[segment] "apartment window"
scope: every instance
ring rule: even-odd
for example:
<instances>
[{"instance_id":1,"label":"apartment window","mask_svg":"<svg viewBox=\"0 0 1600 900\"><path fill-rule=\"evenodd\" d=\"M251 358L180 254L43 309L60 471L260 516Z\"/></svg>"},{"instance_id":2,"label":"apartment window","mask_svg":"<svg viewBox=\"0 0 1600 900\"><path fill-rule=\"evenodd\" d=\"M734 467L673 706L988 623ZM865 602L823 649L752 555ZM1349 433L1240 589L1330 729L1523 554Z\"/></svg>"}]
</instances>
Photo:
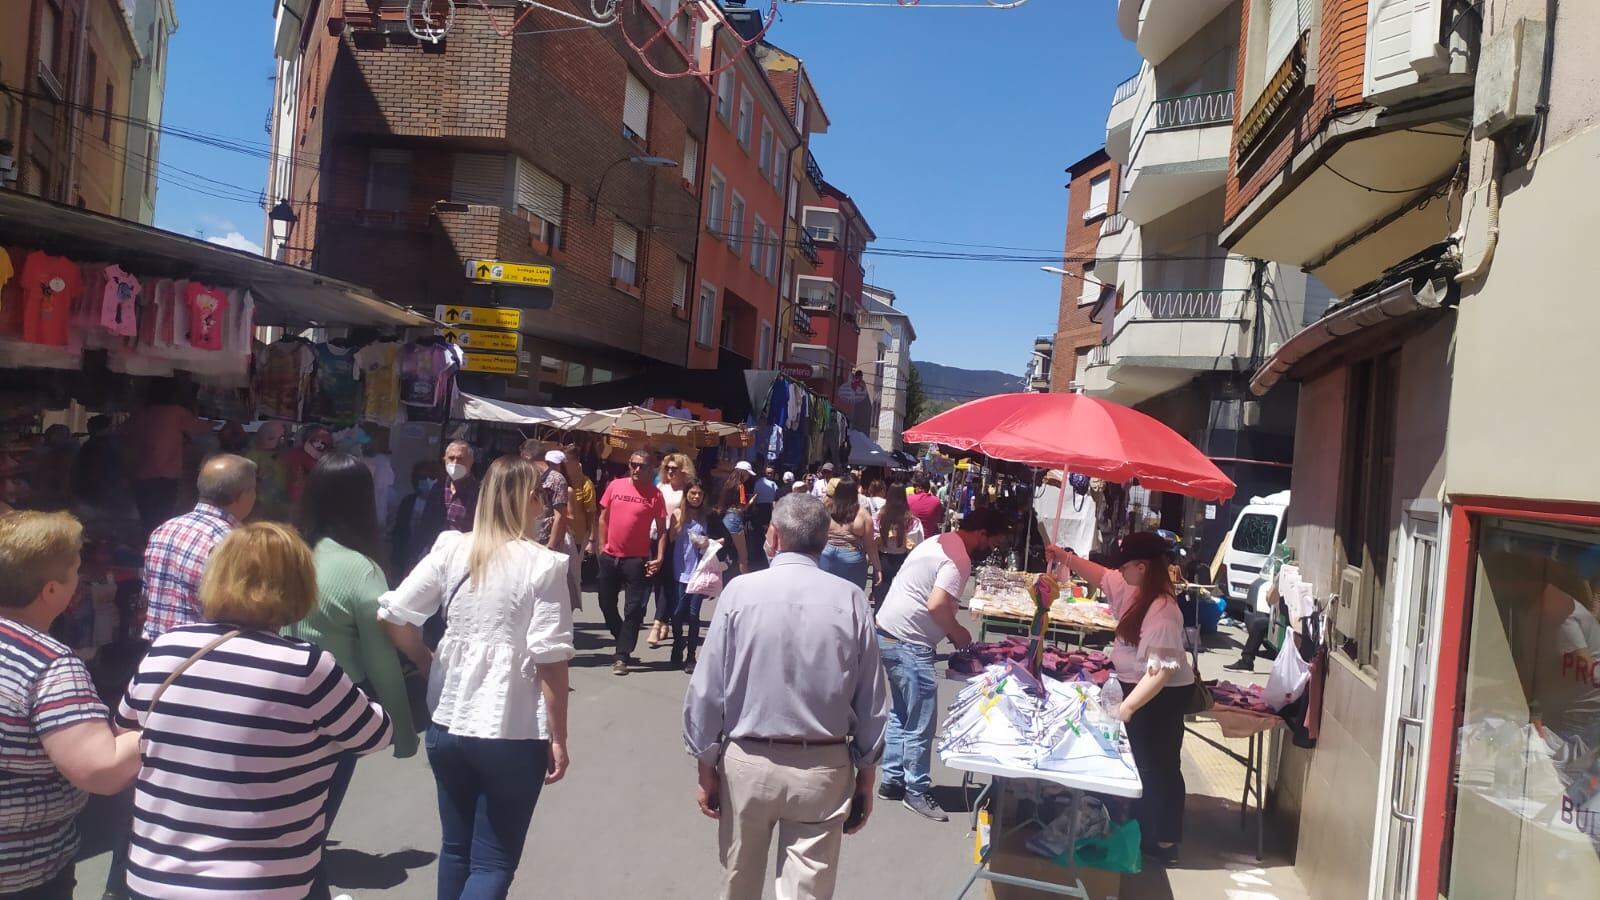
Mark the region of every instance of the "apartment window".
<instances>
[{"instance_id":1,"label":"apartment window","mask_svg":"<svg viewBox=\"0 0 1600 900\"><path fill-rule=\"evenodd\" d=\"M96 54L91 50L87 52L86 65L86 75L82 88L82 94L78 101L87 108L86 116L92 118L95 113L95 88L98 81L98 62ZM103 112L109 112L108 108Z\"/></svg>"},{"instance_id":2,"label":"apartment window","mask_svg":"<svg viewBox=\"0 0 1600 900\"><path fill-rule=\"evenodd\" d=\"M489 206L504 206L505 188L505 157L501 154L469 153L455 153L452 159L451 200L458 203Z\"/></svg>"},{"instance_id":3,"label":"apartment window","mask_svg":"<svg viewBox=\"0 0 1600 900\"><path fill-rule=\"evenodd\" d=\"M685 309L689 289L690 267L688 262L678 257L674 263L674 273L672 289L672 306L675 311L681 311Z\"/></svg>"},{"instance_id":4,"label":"apartment window","mask_svg":"<svg viewBox=\"0 0 1600 900\"><path fill-rule=\"evenodd\" d=\"M716 301L716 287L708 283L703 283L700 289L698 305L696 312L695 341L699 346L707 348L712 346L715 325Z\"/></svg>"},{"instance_id":5,"label":"apartment window","mask_svg":"<svg viewBox=\"0 0 1600 900\"><path fill-rule=\"evenodd\" d=\"M836 210L812 207L806 207L803 212L803 226L814 241L823 242L837 242L839 233L839 216Z\"/></svg>"},{"instance_id":6,"label":"apartment window","mask_svg":"<svg viewBox=\"0 0 1600 900\"><path fill-rule=\"evenodd\" d=\"M684 156L682 167L682 176L684 180L692 184L696 181L698 169L698 161L700 146L698 141L692 137L686 137Z\"/></svg>"},{"instance_id":7,"label":"apartment window","mask_svg":"<svg viewBox=\"0 0 1600 900\"><path fill-rule=\"evenodd\" d=\"M721 234L725 231L725 220L726 182L722 176L713 170L709 177L709 186L707 192L706 219L707 227L712 233Z\"/></svg>"},{"instance_id":8,"label":"apartment window","mask_svg":"<svg viewBox=\"0 0 1600 900\"><path fill-rule=\"evenodd\" d=\"M717 101L717 115L726 124L732 124L732 117L735 87L735 78L731 68L719 74Z\"/></svg>"},{"instance_id":9,"label":"apartment window","mask_svg":"<svg viewBox=\"0 0 1600 900\"><path fill-rule=\"evenodd\" d=\"M752 229L751 251L750 260L751 268L759 273L763 272L767 249L767 229L763 220L758 215L754 221Z\"/></svg>"},{"instance_id":10,"label":"apartment window","mask_svg":"<svg viewBox=\"0 0 1600 900\"><path fill-rule=\"evenodd\" d=\"M741 147L748 151L751 145L753 122L753 102L749 93L741 91L738 113L737 138Z\"/></svg>"},{"instance_id":11,"label":"apartment window","mask_svg":"<svg viewBox=\"0 0 1600 900\"><path fill-rule=\"evenodd\" d=\"M784 165L785 159L783 148L774 141L769 177L775 191L781 192L783 188L783 175L786 170Z\"/></svg>"},{"instance_id":12,"label":"apartment window","mask_svg":"<svg viewBox=\"0 0 1600 900\"><path fill-rule=\"evenodd\" d=\"M771 322L763 320L760 324L758 345L756 349L756 369L761 370L771 369L771 350L773 327Z\"/></svg>"},{"instance_id":13,"label":"apartment window","mask_svg":"<svg viewBox=\"0 0 1600 900\"><path fill-rule=\"evenodd\" d=\"M1090 191L1089 204L1084 216L1085 221L1105 215L1108 211L1110 179L1110 173L1106 172L1093 177L1090 182Z\"/></svg>"},{"instance_id":14,"label":"apartment window","mask_svg":"<svg viewBox=\"0 0 1600 900\"><path fill-rule=\"evenodd\" d=\"M45 2L38 7L40 18L39 45L39 62L52 76L56 76L59 45L59 31L60 13L58 7L53 2Z\"/></svg>"},{"instance_id":15,"label":"apartment window","mask_svg":"<svg viewBox=\"0 0 1600 900\"><path fill-rule=\"evenodd\" d=\"M798 206L798 199L800 191L799 178L791 177L789 188L787 213L789 220L794 220L797 218Z\"/></svg>"},{"instance_id":16,"label":"apartment window","mask_svg":"<svg viewBox=\"0 0 1600 900\"><path fill-rule=\"evenodd\" d=\"M626 77L623 117L623 132L624 136L642 143L648 142L648 128L651 96L648 88L636 76L629 72Z\"/></svg>"},{"instance_id":17,"label":"apartment window","mask_svg":"<svg viewBox=\"0 0 1600 900\"><path fill-rule=\"evenodd\" d=\"M519 157L517 161L516 182L516 196L518 207L526 212L529 217L531 239L553 250L561 247L563 216L567 190L566 186L552 176Z\"/></svg>"},{"instance_id":18,"label":"apartment window","mask_svg":"<svg viewBox=\"0 0 1600 900\"><path fill-rule=\"evenodd\" d=\"M147 197L153 194L154 179L153 179L156 150L155 143L155 135L153 131L146 131L146 145L144 159L144 191Z\"/></svg>"},{"instance_id":19,"label":"apartment window","mask_svg":"<svg viewBox=\"0 0 1600 900\"><path fill-rule=\"evenodd\" d=\"M802 307L825 309L832 309L836 294L836 286L831 279L803 275L797 277L796 289L798 301Z\"/></svg>"},{"instance_id":20,"label":"apartment window","mask_svg":"<svg viewBox=\"0 0 1600 900\"><path fill-rule=\"evenodd\" d=\"M745 215L746 206L743 199L736 192L731 196L727 238L730 245L736 252L741 252L743 247Z\"/></svg>"},{"instance_id":21,"label":"apartment window","mask_svg":"<svg viewBox=\"0 0 1600 900\"><path fill-rule=\"evenodd\" d=\"M369 165L366 204L366 209L402 213L408 205L410 189L412 156L409 150L384 149L376 148L369 151Z\"/></svg>"},{"instance_id":22,"label":"apartment window","mask_svg":"<svg viewBox=\"0 0 1600 900\"><path fill-rule=\"evenodd\" d=\"M1379 357L1350 367L1343 445L1344 472L1339 487L1340 500L1337 521L1338 556L1343 558L1339 607L1334 618L1338 648L1361 667L1380 668L1380 646L1387 617L1384 599L1388 571L1390 503L1396 439L1396 400L1399 372L1399 350L1392 350Z\"/></svg>"},{"instance_id":23,"label":"apartment window","mask_svg":"<svg viewBox=\"0 0 1600 900\"><path fill-rule=\"evenodd\" d=\"M772 229L769 233L769 237L773 245L767 254L766 277L769 281L777 282L778 276L779 261L784 255L784 243L779 232Z\"/></svg>"},{"instance_id":24,"label":"apartment window","mask_svg":"<svg viewBox=\"0 0 1600 900\"><path fill-rule=\"evenodd\" d=\"M763 121L760 131L758 166L759 171L764 175L769 175L775 163L774 157L774 134L769 124Z\"/></svg>"},{"instance_id":25,"label":"apartment window","mask_svg":"<svg viewBox=\"0 0 1600 900\"><path fill-rule=\"evenodd\" d=\"M797 97L796 102L794 123L797 130L803 135L806 133L806 124L807 106L804 97Z\"/></svg>"},{"instance_id":26,"label":"apartment window","mask_svg":"<svg viewBox=\"0 0 1600 900\"><path fill-rule=\"evenodd\" d=\"M1299 37L1299 0L1267 0L1268 37L1266 55L1266 72L1271 73L1285 59L1293 48Z\"/></svg>"},{"instance_id":27,"label":"apartment window","mask_svg":"<svg viewBox=\"0 0 1600 900\"><path fill-rule=\"evenodd\" d=\"M166 35L167 33L164 18L158 20L157 28L154 37L153 65L154 71L160 72Z\"/></svg>"},{"instance_id":28,"label":"apartment window","mask_svg":"<svg viewBox=\"0 0 1600 900\"><path fill-rule=\"evenodd\" d=\"M115 108L114 95L114 85L109 81L105 84L104 95L104 106L102 120L102 140L109 144L112 140L113 113Z\"/></svg>"},{"instance_id":29,"label":"apartment window","mask_svg":"<svg viewBox=\"0 0 1600 900\"><path fill-rule=\"evenodd\" d=\"M1081 281L1082 285L1078 302L1080 306L1095 304L1100 296L1103 285L1094 276L1094 267L1092 263L1084 265Z\"/></svg>"},{"instance_id":30,"label":"apartment window","mask_svg":"<svg viewBox=\"0 0 1600 900\"><path fill-rule=\"evenodd\" d=\"M611 270L611 277L620 284L636 285L638 280L637 263L639 244L639 232L628 223L619 221L614 224L613 250Z\"/></svg>"}]
</instances>

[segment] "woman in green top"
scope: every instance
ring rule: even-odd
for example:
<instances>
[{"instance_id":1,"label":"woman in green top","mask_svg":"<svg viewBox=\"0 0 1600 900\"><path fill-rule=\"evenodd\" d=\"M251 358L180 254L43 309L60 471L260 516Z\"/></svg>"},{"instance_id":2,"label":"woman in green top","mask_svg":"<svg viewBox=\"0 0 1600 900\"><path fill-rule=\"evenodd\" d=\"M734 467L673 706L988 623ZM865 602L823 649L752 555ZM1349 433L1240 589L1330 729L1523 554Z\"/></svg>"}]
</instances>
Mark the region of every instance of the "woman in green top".
<instances>
[{"instance_id":1,"label":"woman in green top","mask_svg":"<svg viewBox=\"0 0 1600 900\"><path fill-rule=\"evenodd\" d=\"M318 591L317 605L305 619L283 630L287 635L312 642L331 653L345 673L384 708L393 720L395 756L403 758L414 755L419 744L397 651L377 616L378 597L389 589L379 562L381 534L376 518L373 480L362 460L345 453L324 454L311 471L298 509L298 526L314 553ZM325 828L329 831L354 771L356 757L350 754L339 761L330 787L325 814ZM314 896L324 896L320 874Z\"/></svg>"}]
</instances>

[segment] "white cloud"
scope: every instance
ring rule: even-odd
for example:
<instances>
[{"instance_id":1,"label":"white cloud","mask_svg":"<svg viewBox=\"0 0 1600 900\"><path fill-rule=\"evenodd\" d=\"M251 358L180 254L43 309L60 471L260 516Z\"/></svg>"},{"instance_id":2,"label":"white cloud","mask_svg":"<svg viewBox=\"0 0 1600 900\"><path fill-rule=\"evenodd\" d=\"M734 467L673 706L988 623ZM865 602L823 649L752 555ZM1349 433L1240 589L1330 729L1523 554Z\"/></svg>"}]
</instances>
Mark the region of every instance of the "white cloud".
<instances>
[{"instance_id":1,"label":"white cloud","mask_svg":"<svg viewBox=\"0 0 1600 900\"><path fill-rule=\"evenodd\" d=\"M206 237L208 242L259 255L263 254L263 247L258 243L246 237L237 231L231 231L225 235Z\"/></svg>"},{"instance_id":2,"label":"white cloud","mask_svg":"<svg viewBox=\"0 0 1600 900\"><path fill-rule=\"evenodd\" d=\"M197 215L198 221L208 230L227 232L237 231L237 227L231 220L208 213L203 212Z\"/></svg>"}]
</instances>

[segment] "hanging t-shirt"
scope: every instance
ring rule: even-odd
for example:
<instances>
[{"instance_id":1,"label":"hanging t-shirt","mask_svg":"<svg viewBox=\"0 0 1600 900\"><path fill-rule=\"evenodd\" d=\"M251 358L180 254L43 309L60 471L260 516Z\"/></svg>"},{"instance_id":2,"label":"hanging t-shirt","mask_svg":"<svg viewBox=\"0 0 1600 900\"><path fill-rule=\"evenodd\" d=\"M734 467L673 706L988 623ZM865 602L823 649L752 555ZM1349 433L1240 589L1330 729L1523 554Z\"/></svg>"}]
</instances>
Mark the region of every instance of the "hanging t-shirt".
<instances>
[{"instance_id":1,"label":"hanging t-shirt","mask_svg":"<svg viewBox=\"0 0 1600 900\"><path fill-rule=\"evenodd\" d=\"M431 408L436 405L441 382L446 376L449 365L449 357L445 348L439 345L409 345L404 349L401 359L400 381L402 402L408 406Z\"/></svg>"},{"instance_id":2,"label":"hanging t-shirt","mask_svg":"<svg viewBox=\"0 0 1600 900\"><path fill-rule=\"evenodd\" d=\"M189 345L195 349L208 350L222 350L228 302L225 290L190 281L186 286L184 294L185 307L188 313L188 326L187 335Z\"/></svg>"},{"instance_id":3,"label":"hanging t-shirt","mask_svg":"<svg viewBox=\"0 0 1600 900\"><path fill-rule=\"evenodd\" d=\"M116 265L108 265L102 270L103 294L100 300L100 325L113 333L124 336L134 336L138 334L137 302L141 292L141 286L139 280Z\"/></svg>"},{"instance_id":4,"label":"hanging t-shirt","mask_svg":"<svg viewBox=\"0 0 1600 900\"><path fill-rule=\"evenodd\" d=\"M401 423L404 419L401 405L400 382L400 360L404 345L398 342L377 342L362 348L356 355L357 376L364 384L361 420L389 426Z\"/></svg>"},{"instance_id":5,"label":"hanging t-shirt","mask_svg":"<svg viewBox=\"0 0 1600 900\"><path fill-rule=\"evenodd\" d=\"M261 355L255 378L258 412L262 417L284 419L297 422L301 420L302 403L308 391L313 362L311 346L302 341L290 340L276 342L265 348Z\"/></svg>"},{"instance_id":6,"label":"hanging t-shirt","mask_svg":"<svg viewBox=\"0 0 1600 900\"><path fill-rule=\"evenodd\" d=\"M68 342L68 328L72 302L82 291L82 279L77 265L64 258L35 251L25 257L20 278L24 306L23 339L27 342L64 347Z\"/></svg>"},{"instance_id":7,"label":"hanging t-shirt","mask_svg":"<svg viewBox=\"0 0 1600 900\"><path fill-rule=\"evenodd\" d=\"M347 427L355 424L359 405L359 387L356 377L356 351L326 344L315 345L315 373L309 418L338 427Z\"/></svg>"}]
</instances>

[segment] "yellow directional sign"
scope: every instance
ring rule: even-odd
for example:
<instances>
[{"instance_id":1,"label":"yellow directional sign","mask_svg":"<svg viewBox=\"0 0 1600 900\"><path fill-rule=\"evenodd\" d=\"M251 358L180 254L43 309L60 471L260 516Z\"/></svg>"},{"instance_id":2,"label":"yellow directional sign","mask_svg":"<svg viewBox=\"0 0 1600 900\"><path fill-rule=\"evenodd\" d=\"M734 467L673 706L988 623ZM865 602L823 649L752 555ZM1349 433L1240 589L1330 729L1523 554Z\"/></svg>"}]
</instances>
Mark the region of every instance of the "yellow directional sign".
<instances>
[{"instance_id":1,"label":"yellow directional sign","mask_svg":"<svg viewBox=\"0 0 1600 900\"><path fill-rule=\"evenodd\" d=\"M514 352L520 348L520 334L512 331L493 331L463 328L446 328L438 332L448 341L454 343L467 350Z\"/></svg>"},{"instance_id":2,"label":"yellow directional sign","mask_svg":"<svg viewBox=\"0 0 1600 900\"><path fill-rule=\"evenodd\" d=\"M503 375L515 375L518 371L518 357L513 354L503 354L468 352L465 356L463 371L468 372Z\"/></svg>"},{"instance_id":3,"label":"yellow directional sign","mask_svg":"<svg viewBox=\"0 0 1600 900\"><path fill-rule=\"evenodd\" d=\"M520 328L522 310L511 308L440 305L435 307L435 318L447 327L470 326L478 328L495 328L516 330Z\"/></svg>"},{"instance_id":4,"label":"yellow directional sign","mask_svg":"<svg viewBox=\"0 0 1600 900\"><path fill-rule=\"evenodd\" d=\"M552 279L552 268L548 266L521 264L489 259L468 259L466 263L466 276L471 280L534 286L550 286Z\"/></svg>"}]
</instances>

